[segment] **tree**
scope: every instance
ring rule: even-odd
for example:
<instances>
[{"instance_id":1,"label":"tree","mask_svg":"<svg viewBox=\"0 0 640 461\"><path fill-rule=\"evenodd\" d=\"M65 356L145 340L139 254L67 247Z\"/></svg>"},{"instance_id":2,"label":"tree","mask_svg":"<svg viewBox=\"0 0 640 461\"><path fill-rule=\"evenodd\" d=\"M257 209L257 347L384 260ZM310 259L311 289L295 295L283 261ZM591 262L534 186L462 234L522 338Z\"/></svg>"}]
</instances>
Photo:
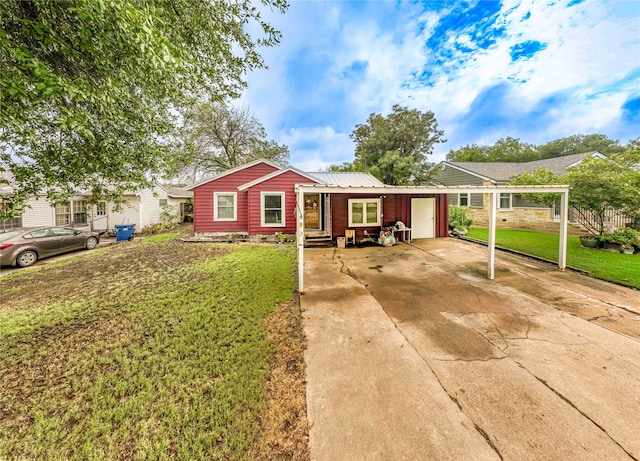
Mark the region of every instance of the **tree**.
<instances>
[{"instance_id":1,"label":"tree","mask_svg":"<svg viewBox=\"0 0 640 461\"><path fill-rule=\"evenodd\" d=\"M287 165L289 160L288 148L266 139L266 130L248 108L231 106L221 103L203 103L194 108L186 117L182 133L183 143L181 151L173 158L170 173L179 177L181 181L195 182L206 176L213 175L259 158L263 158L283 166Z\"/></svg>"},{"instance_id":2,"label":"tree","mask_svg":"<svg viewBox=\"0 0 640 461\"><path fill-rule=\"evenodd\" d=\"M434 166L427 159L436 143L445 142L443 138L443 131L438 130L435 115L431 111L424 113L417 110L394 105L390 114L386 118L380 114L370 114L366 124L357 125L350 137L356 144L354 166L355 170L368 172L386 184L395 185L425 184L430 176Z\"/></svg>"},{"instance_id":3,"label":"tree","mask_svg":"<svg viewBox=\"0 0 640 461\"><path fill-rule=\"evenodd\" d=\"M489 162L525 162L588 152L599 152L607 156L619 154L623 152L625 148L620 145L617 140L611 140L606 135L598 134L585 135L579 134L557 139L543 145L539 146L521 142L519 139L508 137L501 139L491 146L468 145L456 150L450 150L446 157L448 161Z\"/></svg>"},{"instance_id":4,"label":"tree","mask_svg":"<svg viewBox=\"0 0 640 461\"><path fill-rule=\"evenodd\" d=\"M623 153L624 149L617 140L611 140L606 135L600 134L592 134L588 135L578 134L551 141L537 148L538 154L540 159L552 158L581 153L596 151L607 156Z\"/></svg>"},{"instance_id":5,"label":"tree","mask_svg":"<svg viewBox=\"0 0 640 461\"><path fill-rule=\"evenodd\" d=\"M625 206L625 190L624 177L628 172L627 168L611 160L590 157L586 157L580 164L574 167L565 177L571 186L570 201L583 216L582 223L594 233L602 234L605 230L606 213L610 210L622 210ZM589 224L595 221L595 225Z\"/></svg>"},{"instance_id":6,"label":"tree","mask_svg":"<svg viewBox=\"0 0 640 461\"><path fill-rule=\"evenodd\" d=\"M461 161L482 162L525 162L537 159L536 148L535 146L521 141L517 138L507 137L499 139L493 146L487 146L469 145L457 150L450 150L446 158L450 161L463 162Z\"/></svg>"},{"instance_id":7,"label":"tree","mask_svg":"<svg viewBox=\"0 0 640 461\"><path fill-rule=\"evenodd\" d=\"M515 185L562 185L567 184L567 180L557 175L546 168L543 167L534 171L533 173L525 173L520 175L516 175L511 179L510 184ZM560 198L560 194L554 193L526 193L520 194L525 200L537 203L541 203L550 206L558 202Z\"/></svg>"},{"instance_id":8,"label":"tree","mask_svg":"<svg viewBox=\"0 0 640 461\"><path fill-rule=\"evenodd\" d=\"M336 165L331 164L325 169L329 172L356 172L356 168L353 162L343 162L342 164Z\"/></svg>"},{"instance_id":9,"label":"tree","mask_svg":"<svg viewBox=\"0 0 640 461\"><path fill-rule=\"evenodd\" d=\"M624 152L620 154L612 156L612 160L620 164L625 168L625 172L620 180L621 181L623 198L623 211L632 218L634 228L640 228L640 138L629 142Z\"/></svg>"},{"instance_id":10,"label":"tree","mask_svg":"<svg viewBox=\"0 0 640 461\"><path fill-rule=\"evenodd\" d=\"M248 69L264 67L258 48L278 44L280 34L261 19L259 11L248 1L234 2L170 0L2 0L0 8L0 172L11 173L15 191L4 208L4 215L21 210L28 196L44 192L51 202L69 196L76 189L88 191L98 198L118 200L124 190L140 188L154 181L162 170L178 123L178 115L198 99L218 100L238 94L245 84L243 76ZM283 12L287 9L285 0L262 0L264 4ZM247 24L255 24L262 36L255 40L246 32Z\"/></svg>"},{"instance_id":11,"label":"tree","mask_svg":"<svg viewBox=\"0 0 640 461\"><path fill-rule=\"evenodd\" d=\"M514 177L510 183L515 185L538 184L567 184L571 186L569 197L569 202L580 215L582 224L591 232L595 234L604 234L607 214L610 210L621 210L636 219L640 214L640 199L638 192L640 188L640 170L622 162L615 161L611 159L604 159L587 156L581 163L572 168L567 175L559 177L543 168L531 174L525 174ZM558 199L554 194L524 194L523 196L528 200L549 205ZM640 151L635 143L625 154L624 160L630 162L640 159Z\"/></svg>"},{"instance_id":12,"label":"tree","mask_svg":"<svg viewBox=\"0 0 640 461\"><path fill-rule=\"evenodd\" d=\"M467 145L461 148L455 150L451 149L446 157L446 161L461 162L487 162L489 146L480 146L476 144L471 145Z\"/></svg>"}]
</instances>

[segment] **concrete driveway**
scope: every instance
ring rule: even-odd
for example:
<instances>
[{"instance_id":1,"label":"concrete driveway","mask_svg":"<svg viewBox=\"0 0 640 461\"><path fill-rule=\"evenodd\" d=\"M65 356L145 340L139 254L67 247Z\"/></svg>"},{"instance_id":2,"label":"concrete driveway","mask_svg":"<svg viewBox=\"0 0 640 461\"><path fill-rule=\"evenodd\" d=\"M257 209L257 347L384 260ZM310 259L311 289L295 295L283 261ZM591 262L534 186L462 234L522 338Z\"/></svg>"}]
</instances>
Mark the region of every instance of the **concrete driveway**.
<instances>
[{"instance_id":1,"label":"concrete driveway","mask_svg":"<svg viewBox=\"0 0 640 461\"><path fill-rule=\"evenodd\" d=\"M334 249L305 249L305 293L301 298L307 338L307 392L311 453L313 460L483 460L604 460L640 460L640 293L515 256L497 253L496 280L485 279L487 249L452 239L420 240L390 248Z\"/></svg>"}]
</instances>

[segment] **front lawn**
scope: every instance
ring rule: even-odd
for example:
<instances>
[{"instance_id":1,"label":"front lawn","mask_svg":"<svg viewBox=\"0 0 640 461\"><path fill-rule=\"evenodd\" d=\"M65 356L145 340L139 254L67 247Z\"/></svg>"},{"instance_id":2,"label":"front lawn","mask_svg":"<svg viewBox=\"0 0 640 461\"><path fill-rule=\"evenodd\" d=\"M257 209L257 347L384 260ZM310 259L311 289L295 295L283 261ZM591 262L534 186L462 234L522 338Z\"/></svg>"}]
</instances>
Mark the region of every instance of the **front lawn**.
<instances>
[{"instance_id":1,"label":"front lawn","mask_svg":"<svg viewBox=\"0 0 640 461\"><path fill-rule=\"evenodd\" d=\"M640 255L627 255L595 249L582 248L578 237L569 236L567 244L567 266L585 271L594 277L632 287L640 289ZM498 229L496 233L496 246L513 250L552 261L558 262L559 242L559 235L520 230ZM468 237L484 241L488 241L488 230L484 228L473 228L469 230Z\"/></svg>"},{"instance_id":2,"label":"front lawn","mask_svg":"<svg viewBox=\"0 0 640 461\"><path fill-rule=\"evenodd\" d=\"M100 460L193 459L238 460L305 457L307 448L303 355L304 344L298 304L293 297L295 286L295 248L291 245L228 245L184 243L166 236L119 244L0 279L0 459L89 459ZM280 382L288 389L277 390Z\"/></svg>"}]
</instances>

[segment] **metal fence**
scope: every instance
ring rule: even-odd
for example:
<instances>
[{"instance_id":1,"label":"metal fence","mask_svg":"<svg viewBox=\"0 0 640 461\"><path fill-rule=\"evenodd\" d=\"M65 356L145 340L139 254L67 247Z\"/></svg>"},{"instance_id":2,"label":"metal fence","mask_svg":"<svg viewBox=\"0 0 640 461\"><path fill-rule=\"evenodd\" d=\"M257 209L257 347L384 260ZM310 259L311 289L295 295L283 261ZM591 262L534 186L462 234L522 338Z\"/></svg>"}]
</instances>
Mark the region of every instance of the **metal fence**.
<instances>
[{"instance_id":1,"label":"metal fence","mask_svg":"<svg viewBox=\"0 0 640 461\"><path fill-rule=\"evenodd\" d=\"M617 228L630 227L640 229L640 216L633 216L622 212L618 210L608 210L601 214L575 206L572 209L572 217L580 224L593 233L598 233L601 228L612 230Z\"/></svg>"}]
</instances>

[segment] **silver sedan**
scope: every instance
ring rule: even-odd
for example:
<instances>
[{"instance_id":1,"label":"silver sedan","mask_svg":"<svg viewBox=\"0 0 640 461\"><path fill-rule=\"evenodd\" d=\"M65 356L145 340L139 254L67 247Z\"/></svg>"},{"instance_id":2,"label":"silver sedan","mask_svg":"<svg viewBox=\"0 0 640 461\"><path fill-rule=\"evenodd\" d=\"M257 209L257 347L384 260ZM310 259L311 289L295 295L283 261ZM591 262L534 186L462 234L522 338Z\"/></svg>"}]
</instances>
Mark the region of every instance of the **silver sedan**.
<instances>
[{"instance_id":1,"label":"silver sedan","mask_svg":"<svg viewBox=\"0 0 640 461\"><path fill-rule=\"evenodd\" d=\"M0 232L0 265L13 265L21 267L27 267L33 265L37 260L56 255L80 249L94 249L99 242L99 234L92 232L62 227L38 227L36 228L21 228L11 229L5 232Z\"/></svg>"}]
</instances>

